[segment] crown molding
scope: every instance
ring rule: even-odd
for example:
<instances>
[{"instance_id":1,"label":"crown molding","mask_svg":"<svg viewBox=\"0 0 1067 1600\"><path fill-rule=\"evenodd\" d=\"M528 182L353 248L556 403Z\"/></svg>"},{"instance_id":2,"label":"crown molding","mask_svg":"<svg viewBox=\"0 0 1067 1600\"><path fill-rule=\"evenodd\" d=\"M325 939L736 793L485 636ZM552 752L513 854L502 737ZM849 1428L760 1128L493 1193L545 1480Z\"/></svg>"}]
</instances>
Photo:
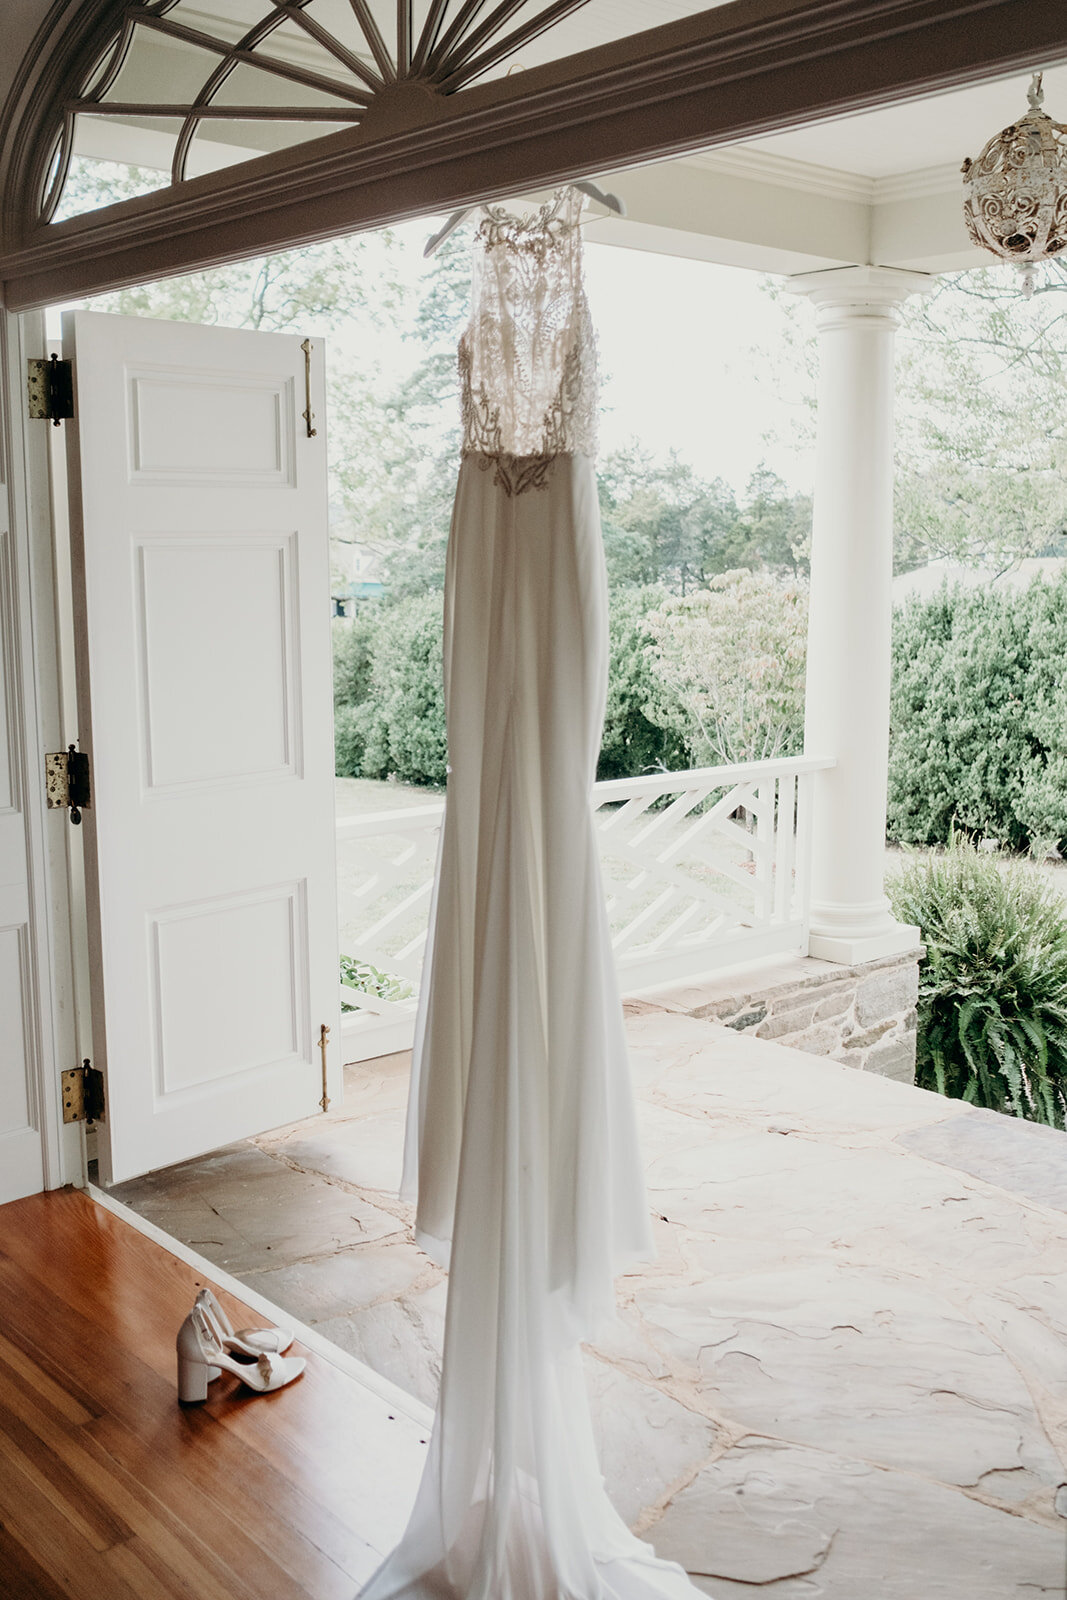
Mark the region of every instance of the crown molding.
<instances>
[{"instance_id":1,"label":"crown molding","mask_svg":"<svg viewBox=\"0 0 1067 1600\"><path fill-rule=\"evenodd\" d=\"M740 145L703 151L683 158L683 164L741 179L746 182L788 189L822 197L869 204L874 201L875 181L863 175L826 167L763 151L756 147Z\"/></svg>"},{"instance_id":2,"label":"crown molding","mask_svg":"<svg viewBox=\"0 0 1067 1600\"><path fill-rule=\"evenodd\" d=\"M830 168L763 151L757 147L740 145L705 151L682 158L685 165L736 177L749 183L762 184L832 199L839 199L870 206L956 192L960 190L960 166L952 163L874 178L840 169Z\"/></svg>"},{"instance_id":3,"label":"crown molding","mask_svg":"<svg viewBox=\"0 0 1067 1600\"><path fill-rule=\"evenodd\" d=\"M920 199L929 196L952 194L962 197L961 163L953 162L902 173L889 175L874 180L874 205Z\"/></svg>"}]
</instances>

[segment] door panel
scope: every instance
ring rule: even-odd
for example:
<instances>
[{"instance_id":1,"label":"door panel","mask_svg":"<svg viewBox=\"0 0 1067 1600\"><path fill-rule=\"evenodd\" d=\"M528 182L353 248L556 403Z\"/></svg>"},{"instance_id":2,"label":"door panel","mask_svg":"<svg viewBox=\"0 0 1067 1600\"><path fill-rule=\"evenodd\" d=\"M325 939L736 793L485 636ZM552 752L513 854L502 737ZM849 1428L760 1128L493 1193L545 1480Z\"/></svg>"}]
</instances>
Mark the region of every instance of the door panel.
<instances>
[{"instance_id":1,"label":"door panel","mask_svg":"<svg viewBox=\"0 0 1067 1600\"><path fill-rule=\"evenodd\" d=\"M330 1094L339 1094L328 557L322 349L315 350L312 400L319 432L309 439L301 416L306 371L299 338L76 312L64 316L64 349L74 358L77 418L68 435L79 667L79 728L92 760L93 802L85 814L95 1056L106 1075L107 1115L101 1131L101 1175L114 1182L317 1111L322 1090L319 1026L331 1027Z\"/></svg>"},{"instance_id":2,"label":"door panel","mask_svg":"<svg viewBox=\"0 0 1067 1600\"><path fill-rule=\"evenodd\" d=\"M224 532L204 539L144 538L135 541L138 585L136 593L144 779L149 794L215 783L298 775L302 727L295 692L299 638L294 589L298 554L294 535L275 537L255 532L236 538ZM224 657L187 651L184 646L196 633L228 640ZM176 675L172 664L180 658L183 671Z\"/></svg>"}]
</instances>

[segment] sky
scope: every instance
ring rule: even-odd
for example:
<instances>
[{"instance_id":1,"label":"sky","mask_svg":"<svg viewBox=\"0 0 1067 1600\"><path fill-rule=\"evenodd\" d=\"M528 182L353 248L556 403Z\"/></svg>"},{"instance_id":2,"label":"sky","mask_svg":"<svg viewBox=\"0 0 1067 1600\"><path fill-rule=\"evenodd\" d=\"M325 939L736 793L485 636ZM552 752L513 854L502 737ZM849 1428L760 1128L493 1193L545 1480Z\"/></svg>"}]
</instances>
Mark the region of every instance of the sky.
<instances>
[{"instance_id":1,"label":"sky","mask_svg":"<svg viewBox=\"0 0 1067 1600\"><path fill-rule=\"evenodd\" d=\"M785 319L756 272L600 244L589 244L585 251L587 292L598 333L606 412L601 425L602 449L609 449L636 435L657 454L674 448L706 478L721 476L739 492L762 460L795 489L810 490L813 464L809 450L799 451L792 444L793 425L804 409L796 381L773 360Z\"/></svg>"}]
</instances>

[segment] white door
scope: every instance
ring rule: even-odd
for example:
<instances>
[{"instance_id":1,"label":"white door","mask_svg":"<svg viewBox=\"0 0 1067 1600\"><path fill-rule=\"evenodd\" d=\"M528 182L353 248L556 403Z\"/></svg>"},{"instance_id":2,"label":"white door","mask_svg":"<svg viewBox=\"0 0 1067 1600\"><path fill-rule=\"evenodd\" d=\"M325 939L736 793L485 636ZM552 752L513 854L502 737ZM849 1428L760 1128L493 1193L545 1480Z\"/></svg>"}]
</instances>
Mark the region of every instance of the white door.
<instances>
[{"instance_id":1,"label":"white door","mask_svg":"<svg viewBox=\"0 0 1067 1600\"><path fill-rule=\"evenodd\" d=\"M316 1112L323 1092L320 1029L331 1028L329 1094L340 1093L323 346L314 340L309 382L316 434L308 436L305 357L300 338L78 312L64 316L64 353L74 358L77 418L68 427L81 745L91 756L92 802L84 814L95 1063L105 1073L106 1113L100 1136L100 1177L112 1183Z\"/></svg>"}]
</instances>

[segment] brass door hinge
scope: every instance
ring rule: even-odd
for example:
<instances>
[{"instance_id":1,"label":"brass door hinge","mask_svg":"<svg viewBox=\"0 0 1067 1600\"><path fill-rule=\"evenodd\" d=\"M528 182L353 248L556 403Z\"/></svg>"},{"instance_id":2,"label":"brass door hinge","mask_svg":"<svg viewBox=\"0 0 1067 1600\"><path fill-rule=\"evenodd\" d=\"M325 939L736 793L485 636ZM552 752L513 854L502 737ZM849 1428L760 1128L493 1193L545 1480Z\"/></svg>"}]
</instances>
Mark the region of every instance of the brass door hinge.
<instances>
[{"instance_id":1,"label":"brass door hinge","mask_svg":"<svg viewBox=\"0 0 1067 1600\"><path fill-rule=\"evenodd\" d=\"M63 1113L64 1123L84 1121L88 1127L105 1117L104 1086L102 1073L91 1066L87 1058L80 1067L62 1073Z\"/></svg>"},{"instance_id":2,"label":"brass door hinge","mask_svg":"<svg viewBox=\"0 0 1067 1600\"><path fill-rule=\"evenodd\" d=\"M29 359L27 365L28 416L32 419L48 419L57 427L61 420L74 417L73 373L71 360L61 360L54 352L49 359L37 358Z\"/></svg>"},{"instance_id":3,"label":"brass door hinge","mask_svg":"<svg viewBox=\"0 0 1067 1600\"><path fill-rule=\"evenodd\" d=\"M78 752L72 743L65 752L51 753L45 755L45 781L47 809L70 808L70 822L76 825L82 821L81 811L91 804L90 767L88 754Z\"/></svg>"}]
</instances>

